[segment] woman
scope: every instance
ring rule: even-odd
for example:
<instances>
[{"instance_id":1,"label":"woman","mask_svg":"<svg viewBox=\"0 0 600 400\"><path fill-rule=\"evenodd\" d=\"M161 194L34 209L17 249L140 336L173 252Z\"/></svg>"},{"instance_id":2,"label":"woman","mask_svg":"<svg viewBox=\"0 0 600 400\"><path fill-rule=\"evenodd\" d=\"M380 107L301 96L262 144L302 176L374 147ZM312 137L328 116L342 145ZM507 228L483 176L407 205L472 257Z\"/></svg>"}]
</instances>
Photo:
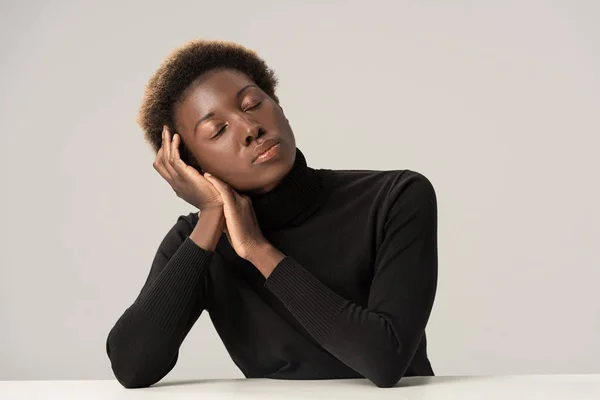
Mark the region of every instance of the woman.
<instances>
[{"instance_id":1,"label":"woman","mask_svg":"<svg viewBox=\"0 0 600 400\"><path fill-rule=\"evenodd\" d=\"M379 387L393 387L402 376L434 375L427 356L425 329L434 302L437 280L437 208L435 191L426 177L411 170L380 171L315 169L308 167L303 153L296 148L294 134L275 93L276 77L257 54L234 43L196 40L177 49L166 59L148 83L138 121L157 154L154 167L180 197L201 211L180 216L159 245L146 282L136 300L123 314L109 333L106 345L114 374L122 385L129 388L150 386L161 379L174 367L182 341L205 309L231 357L247 378L300 379L367 378Z\"/></svg>"}]
</instances>

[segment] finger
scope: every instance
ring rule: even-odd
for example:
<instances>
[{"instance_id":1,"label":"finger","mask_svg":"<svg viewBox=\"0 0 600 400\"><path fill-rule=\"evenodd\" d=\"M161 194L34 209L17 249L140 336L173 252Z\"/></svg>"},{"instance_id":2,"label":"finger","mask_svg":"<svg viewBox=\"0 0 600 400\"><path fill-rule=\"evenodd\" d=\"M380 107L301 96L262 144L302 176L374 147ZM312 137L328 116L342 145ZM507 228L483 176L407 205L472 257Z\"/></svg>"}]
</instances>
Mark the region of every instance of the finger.
<instances>
[{"instance_id":1,"label":"finger","mask_svg":"<svg viewBox=\"0 0 600 400\"><path fill-rule=\"evenodd\" d=\"M229 190L228 186L224 184L221 180L215 177L209 173L205 173L204 176L216 189L224 200L228 201L230 204L233 200L234 201L232 193Z\"/></svg>"},{"instance_id":2,"label":"finger","mask_svg":"<svg viewBox=\"0 0 600 400\"><path fill-rule=\"evenodd\" d=\"M219 179L208 173L204 173L204 177L210 181L220 194L223 200L231 204L235 204L235 199L230 187Z\"/></svg>"},{"instance_id":3,"label":"finger","mask_svg":"<svg viewBox=\"0 0 600 400\"><path fill-rule=\"evenodd\" d=\"M184 175L187 166L184 161L180 157L179 146L181 142L181 138L179 134L175 133L173 140L173 144L171 148L171 165L176 171L179 175Z\"/></svg>"},{"instance_id":4,"label":"finger","mask_svg":"<svg viewBox=\"0 0 600 400\"><path fill-rule=\"evenodd\" d=\"M178 146L178 142L177 141L179 137L180 136L176 133L174 133L170 145L169 151L170 155L169 159L171 162L172 163L175 158L175 154L174 154Z\"/></svg>"},{"instance_id":5,"label":"finger","mask_svg":"<svg viewBox=\"0 0 600 400\"><path fill-rule=\"evenodd\" d=\"M251 199L248 195L244 195L240 194L238 195L244 200L250 203L251 203Z\"/></svg>"},{"instance_id":6,"label":"finger","mask_svg":"<svg viewBox=\"0 0 600 400\"><path fill-rule=\"evenodd\" d=\"M230 189L235 200L237 204L240 204L249 200L249 199L246 198L246 196L242 195L234 189L232 188L230 188Z\"/></svg>"},{"instance_id":7,"label":"finger","mask_svg":"<svg viewBox=\"0 0 600 400\"><path fill-rule=\"evenodd\" d=\"M157 165L161 163L162 157L162 145L158 150L156 154L155 161L154 159L153 166L156 168Z\"/></svg>"},{"instance_id":8,"label":"finger","mask_svg":"<svg viewBox=\"0 0 600 400\"><path fill-rule=\"evenodd\" d=\"M177 179L179 176L177 172L171 164L170 160L171 154L170 150L171 146L170 133L167 126L163 126L163 133L164 137L163 139L164 143L163 162L165 168L171 176L173 180Z\"/></svg>"},{"instance_id":9,"label":"finger","mask_svg":"<svg viewBox=\"0 0 600 400\"><path fill-rule=\"evenodd\" d=\"M236 189L231 188L231 190L235 198L237 204L246 206L252 204L249 196L242 194L235 190Z\"/></svg>"},{"instance_id":10,"label":"finger","mask_svg":"<svg viewBox=\"0 0 600 400\"><path fill-rule=\"evenodd\" d=\"M158 151L156 159L153 164L154 169L166 180L170 183L171 177L167 170L165 168L163 164L162 151L163 151L162 146Z\"/></svg>"},{"instance_id":11,"label":"finger","mask_svg":"<svg viewBox=\"0 0 600 400\"><path fill-rule=\"evenodd\" d=\"M171 158L174 162L181 159L180 154L179 147L181 143L181 138L180 134L176 133L175 132L173 140L173 144L171 148Z\"/></svg>"},{"instance_id":12,"label":"finger","mask_svg":"<svg viewBox=\"0 0 600 400\"><path fill-rule=\"evenodd\" d=\"M167 161L170 157L170 141L171 143L170 133L168 128L165 124L165 126L163 126L163 135L164 135L163 139L165 142L165 149L164 156Z\"/></svg>"},{"instance_id":13,"label":"finger","mask_svg":"<svg viewBox=\"0 0 600 400\"><path fill-rule=\"evenodd\" d=\"M167 147L166 132L166 128L167 127L163 126L161 147L159 151L160 157L160 161L164 168L166 169L166 153Z\"/></svg>"}]
</instances>

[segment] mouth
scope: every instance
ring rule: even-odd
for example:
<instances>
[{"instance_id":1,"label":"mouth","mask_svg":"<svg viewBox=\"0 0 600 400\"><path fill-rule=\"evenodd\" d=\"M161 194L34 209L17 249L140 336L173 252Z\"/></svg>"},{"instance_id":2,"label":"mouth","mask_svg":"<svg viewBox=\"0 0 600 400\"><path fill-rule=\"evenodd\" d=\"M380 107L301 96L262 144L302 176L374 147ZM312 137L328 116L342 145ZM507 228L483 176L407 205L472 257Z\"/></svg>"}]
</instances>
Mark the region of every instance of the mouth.
<instances>
[{"instance_id":1,"label":"mouth","mask_svg":"<svg viewBox=\"0 0 600 400\"><path fill-rule=\"evenodd\" d=\"M270 160L278 156L279 155L280 143L275 143L268 148L257 156L256 159L252 162L255 164L259 164Z\"/></svg>"}]
</instances>

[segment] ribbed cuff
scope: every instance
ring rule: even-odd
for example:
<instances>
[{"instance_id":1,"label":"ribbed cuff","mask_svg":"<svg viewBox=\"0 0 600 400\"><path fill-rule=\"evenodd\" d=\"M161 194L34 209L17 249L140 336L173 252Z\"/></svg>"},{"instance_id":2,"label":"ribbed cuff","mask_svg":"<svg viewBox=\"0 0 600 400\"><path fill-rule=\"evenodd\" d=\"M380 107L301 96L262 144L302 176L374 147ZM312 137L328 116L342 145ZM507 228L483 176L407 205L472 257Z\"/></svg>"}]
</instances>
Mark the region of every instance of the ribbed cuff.
<instances>
[{"instance_id":1,"label":"ribbed cuff","mask_svg":"<svg viewBox=\"0 0 600 400\"><path fill-rule=\"evenodd\" d=\"M173 329L177 324L183 312L197 288L198 282L203 277L214 253L197 246L188 236L177 250L149 289L145 296L138 300L141 308L148 316L164 329L168 331Z\"/></svg>"},{"instance_id":2,"label":"ribbed cuff","mask_svg":"<svg viewBox=\"0 0 600 400\"><path fill-rule=\"evenodd\" d=\"M322 346L336 319L348 301L330 289L292 258L288 256L281 261L265 282L265 287L275 294L292 314Z\"/></svg>"}]
</instances>

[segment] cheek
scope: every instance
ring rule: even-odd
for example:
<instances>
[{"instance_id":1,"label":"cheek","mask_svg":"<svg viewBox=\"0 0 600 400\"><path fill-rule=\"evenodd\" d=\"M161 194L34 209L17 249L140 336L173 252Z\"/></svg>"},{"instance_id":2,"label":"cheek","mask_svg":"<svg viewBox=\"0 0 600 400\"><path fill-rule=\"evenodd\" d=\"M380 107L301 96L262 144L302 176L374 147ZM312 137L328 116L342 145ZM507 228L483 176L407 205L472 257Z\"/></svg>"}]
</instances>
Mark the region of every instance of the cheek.
<instances>
[{"instance_id":1,"label":"cheek","mask_svg":"<svg viewBox=\"0 0 600 400\"><path fill-rule=\"evenodd\" d=\"M276 103L272 102L269 107L268 112L268 117L271 124L276 124L278 128L285 128L290 125L282 110Z\"/></svg>"}]
</instances>

